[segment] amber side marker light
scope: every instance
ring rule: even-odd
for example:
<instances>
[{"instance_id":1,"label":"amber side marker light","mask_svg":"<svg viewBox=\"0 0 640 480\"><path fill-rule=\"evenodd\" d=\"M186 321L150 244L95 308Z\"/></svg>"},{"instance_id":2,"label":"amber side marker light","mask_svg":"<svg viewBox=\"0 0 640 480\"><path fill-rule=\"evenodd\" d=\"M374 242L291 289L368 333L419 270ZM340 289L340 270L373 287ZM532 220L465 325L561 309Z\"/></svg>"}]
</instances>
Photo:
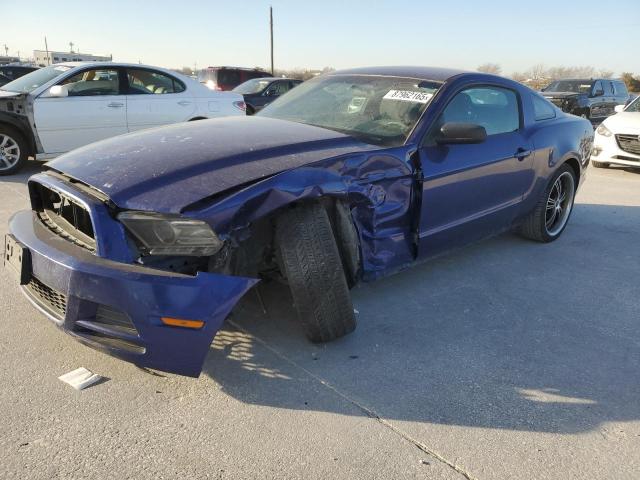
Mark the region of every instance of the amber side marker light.
<instances>
[{"instance_id":1,"label":"amber side marker light","mask_svg":"<svg viewBox=\"0 0 640 480\"><path fill-rule=\"evenodd\" d=\"M181 319L166 317L161 317L161 321L166 325L170 326L187 328L194 329L201 329L204 325L204 321L196 320L191 320Z\"/></svg>"}]
</instances>

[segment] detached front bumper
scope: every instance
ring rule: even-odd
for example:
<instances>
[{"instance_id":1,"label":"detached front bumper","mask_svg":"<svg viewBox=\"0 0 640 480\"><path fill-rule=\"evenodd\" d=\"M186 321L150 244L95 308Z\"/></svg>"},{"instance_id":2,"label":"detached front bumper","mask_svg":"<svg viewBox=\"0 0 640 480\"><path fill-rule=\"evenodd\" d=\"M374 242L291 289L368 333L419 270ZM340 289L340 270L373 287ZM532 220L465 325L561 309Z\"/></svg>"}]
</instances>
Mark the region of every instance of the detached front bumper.
<instances>
[{"instance_id":1,"label":"detached front bumper","mask_svg":"<svg viewBox=\"0 0 640 480\"><path fill-rule=\"evenodd\" d=\"M41 224L32 211L20 211L12 217L9 224L12 236L30 251L30 278L21 288L31 302L63 330L88 346L137 365L188 376L198 376L214 336L238 300L256 283L256 279L205 273L189 276L117 262L100 257L61 238ZM199 330L167 325L161 321L162 317L203 321L204 325Z\"/></svg>"}]
</instances>

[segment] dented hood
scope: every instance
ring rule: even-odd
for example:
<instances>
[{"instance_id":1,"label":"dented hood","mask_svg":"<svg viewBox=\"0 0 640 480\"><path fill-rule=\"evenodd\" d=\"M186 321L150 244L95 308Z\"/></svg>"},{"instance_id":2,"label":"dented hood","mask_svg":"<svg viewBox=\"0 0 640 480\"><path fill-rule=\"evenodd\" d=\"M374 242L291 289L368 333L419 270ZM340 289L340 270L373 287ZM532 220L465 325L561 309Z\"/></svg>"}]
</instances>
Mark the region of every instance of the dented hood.
<instances>
[{"instance_id":1,"label":"dented hood","mask_svg":"<svg viewBox=\"0 0 640 480\"><path fill-rule=\"evenodd\" d=\"M176 213L186 206L204 198L271 175L330 157L377 148L340 133L318 127L263 117L229 117L173 125L129 134L92 144L63 155L48 164L51 168L100 190L121 208Z\"/></svg>"}]
</instances>

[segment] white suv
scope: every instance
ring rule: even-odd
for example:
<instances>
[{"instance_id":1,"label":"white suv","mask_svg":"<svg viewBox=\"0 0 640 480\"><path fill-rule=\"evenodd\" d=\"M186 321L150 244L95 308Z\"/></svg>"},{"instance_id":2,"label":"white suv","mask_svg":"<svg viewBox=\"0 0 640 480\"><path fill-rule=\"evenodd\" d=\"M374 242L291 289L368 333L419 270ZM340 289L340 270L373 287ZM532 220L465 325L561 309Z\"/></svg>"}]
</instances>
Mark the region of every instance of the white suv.
<instances>
[{"instance_id":1,"label":"white suv","mask_svg":"<svg viewBox=\"0 0 640 480\"><path fill-rule=\"evenodd\" d=\"M54 65L37 70L5 85L0 88L0 175L11 174L20 169L29 156L42 160L51 158L73 149L99 140L142 129L179 122L232 115L245 115L245 105L242 96L236 93L213 91L188 77L165 69L140 65L105 62L75 62Z\"/></svg>"}]
</instances>

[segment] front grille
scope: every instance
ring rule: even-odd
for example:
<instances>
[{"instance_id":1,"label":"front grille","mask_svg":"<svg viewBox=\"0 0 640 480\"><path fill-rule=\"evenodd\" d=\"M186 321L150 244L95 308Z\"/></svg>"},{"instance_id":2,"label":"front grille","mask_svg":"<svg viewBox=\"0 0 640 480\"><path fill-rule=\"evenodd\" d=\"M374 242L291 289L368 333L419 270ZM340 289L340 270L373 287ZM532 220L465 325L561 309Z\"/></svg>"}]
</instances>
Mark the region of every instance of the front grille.
<instances>
[{"instance_id":1,"label":"front grille","mask_svg":"<svg viewBox=\"0 0 640 480\"><path fill-rule=\"evenodd\" d=\"M549 100L555 105L561 108L564 106L564 100L560 98L550 98Z\"/></svg>"},{"instance_id":2,"label":"front grille","mask_svg":"<svg viewBox=\"0 0 640 480\"><path fill-rule=\"evenodd\" d=\"M32 277L26 287L34 300L47 311L59 319L65 318L67 305L67 296L46 285L34 277Z\"/></svg>"},{"instance_id":3,"label":"front grille","mask_svg":"<svg viewBox=\"0 0 640 480\"><path fill-rule=\"evenodd\" d=\"M626 152L635 154L640 156L640 138L638 135L618 134L616 136L616 140L620 149Z\"/></svg>"},{"instance_id":4,"label":"front grille","mask_svg":"<svg viewBox=\"0 0 640 480\"><path fill-rule=\"evenodd\" d=\"M92 220L89 211L82 205L65 195L52 190L41 184L35 184L35 193L37 198L36 209L38 217L45 226L61 237L94 253L96 246Z\"/></svg>"}]
</instances>

